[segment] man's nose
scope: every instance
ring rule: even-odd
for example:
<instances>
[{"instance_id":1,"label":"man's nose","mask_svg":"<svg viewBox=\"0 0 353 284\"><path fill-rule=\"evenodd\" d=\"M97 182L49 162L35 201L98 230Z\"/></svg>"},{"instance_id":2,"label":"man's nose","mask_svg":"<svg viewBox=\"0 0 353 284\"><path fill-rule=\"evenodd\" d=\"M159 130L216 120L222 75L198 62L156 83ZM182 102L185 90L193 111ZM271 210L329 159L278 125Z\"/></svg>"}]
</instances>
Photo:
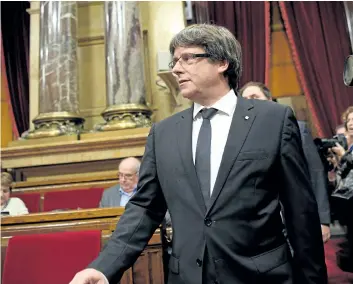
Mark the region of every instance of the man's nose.
<instances>
[{"instance_id":1,"label":"man's nose","mask_svg":"<svg viewBox=\"0 0 353 284\"><path fill-rule=\"evenodd\" d=\"M184 70L184 69L181 65L180 60L178 60L172 69L172 73L177 74L179 74L183 72Z\"/></svg>"}]
</instances>

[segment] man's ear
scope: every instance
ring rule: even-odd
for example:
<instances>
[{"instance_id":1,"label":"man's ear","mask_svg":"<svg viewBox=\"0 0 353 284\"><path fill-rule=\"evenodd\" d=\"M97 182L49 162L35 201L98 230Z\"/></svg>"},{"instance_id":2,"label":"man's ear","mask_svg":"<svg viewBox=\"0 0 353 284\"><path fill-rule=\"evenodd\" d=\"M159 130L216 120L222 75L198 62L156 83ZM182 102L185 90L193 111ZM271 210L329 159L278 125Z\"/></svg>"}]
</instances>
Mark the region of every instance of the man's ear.
<instances>
[{"instance_id":1,"label":"man's ear","mask_svg":"<svg viewBox=\"0 0 353 284\"><path fill-rule=\"evenodd\" d=\"M219 65L218 69L219 73L223 73L227 70L229 66L229 62L225 60L221 60L223 61L219 61L218 64Z\"/></svg>"}]
</instances>

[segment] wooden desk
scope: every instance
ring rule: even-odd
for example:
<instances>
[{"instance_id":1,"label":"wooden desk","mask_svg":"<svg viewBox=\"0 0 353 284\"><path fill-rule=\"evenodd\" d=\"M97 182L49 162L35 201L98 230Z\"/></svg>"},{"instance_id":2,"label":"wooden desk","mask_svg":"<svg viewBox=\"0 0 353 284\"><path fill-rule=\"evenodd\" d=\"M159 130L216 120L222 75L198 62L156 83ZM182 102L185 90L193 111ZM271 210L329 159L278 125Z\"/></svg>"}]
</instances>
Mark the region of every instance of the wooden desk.
<instances>
[{"instance_id":1,"label":"wooden desk","mask_svg":"<svg viewBox=\"0 0 353 284\"><path fill-rule=\"evenodd\" d=\"M125 210L122 208L100 208L98 209L88 209L57 212L49 212L25 215L23 216L9 216L1 218L1 250L2 258L1 269L3 266L3 262L5 258L8 241L12 236L28 234L45 233L68 231L93 230L101 230L102 234L102 248L115 229L118 220ZM146 284L151 283L152 278L154 284L164 283L162 255L162 243L159 228L152 237L147 246L132 268L125 272L124 276L120 283L123 284Z\"/></svg>"}]
</instances>

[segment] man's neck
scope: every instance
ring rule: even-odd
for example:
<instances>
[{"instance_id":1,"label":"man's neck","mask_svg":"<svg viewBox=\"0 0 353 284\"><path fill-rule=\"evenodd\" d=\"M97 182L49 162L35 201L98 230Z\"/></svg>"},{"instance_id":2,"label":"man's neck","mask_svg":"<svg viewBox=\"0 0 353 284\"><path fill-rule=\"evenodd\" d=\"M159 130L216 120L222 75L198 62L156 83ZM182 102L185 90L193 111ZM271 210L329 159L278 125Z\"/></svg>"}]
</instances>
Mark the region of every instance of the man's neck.
<instances>
[{"instance_id":1,"label":"man's neck","mask_svg":"<svg viewBox=\"0 0 353 284\"><path fill-rule=\"evenodd\" d=\"M226 87L209 90L208 93L210 95L206 95L195 102L205 107L209 107L213 105L223 97L228 94L231 89L229 86L226 86Z\"/></svg>"}]
</instances>

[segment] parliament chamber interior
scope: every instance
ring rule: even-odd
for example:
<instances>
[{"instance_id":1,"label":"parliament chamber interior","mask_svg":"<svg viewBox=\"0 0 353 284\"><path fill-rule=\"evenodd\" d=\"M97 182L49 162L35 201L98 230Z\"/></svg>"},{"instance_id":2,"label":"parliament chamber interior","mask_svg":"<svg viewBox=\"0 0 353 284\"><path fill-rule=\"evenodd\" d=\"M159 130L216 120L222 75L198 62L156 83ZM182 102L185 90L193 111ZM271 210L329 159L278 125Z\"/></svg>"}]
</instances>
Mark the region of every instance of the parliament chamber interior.
<instances>
[{"instance_id":1,"label":"parliament chamber interior","mask_svg":"<svg viewBox=\"0 0 353 284\"><path fill-rule=\"evenodd\" d=\"M28 1L1 2L1 80L1 173L9 173L8 204L2 204L1 223L1 278L3 284L68 284L76 273L83 269L97 257L114 231L117 223L124 212L122 201L115 206L102 206L102 198L106 191L133 177L120 172L119 164L130 156L142 160L148 135L153 124L190 107L192 103L180 95L178 83L168 65L172 58L169 51L169 43L175 34L191 24L212 23L227 27L238 39L243 46L244 67L241 86L251 81L259 81L268 86L274 100L293 109L298 120L305 121L313 136L323 138L333 137L337 125L342 124L341 115L353 102L353 88L345 87L342 80L344 59L352 53L353 31L353 4L349 2L288 2L161 1ZM167 284L169 250L172 242L172 228L161 224L133 266L124 273L121 284ZM336 257L346 233L336 220L331 222L331 239L324 245L329 284L353 284L353 273L340 268ZM11 199L25 205L26 213L18 213L9 208ZM311 19L313 25L307 35L302 35L306 19Z\"/></svg>"}]
</instances>

